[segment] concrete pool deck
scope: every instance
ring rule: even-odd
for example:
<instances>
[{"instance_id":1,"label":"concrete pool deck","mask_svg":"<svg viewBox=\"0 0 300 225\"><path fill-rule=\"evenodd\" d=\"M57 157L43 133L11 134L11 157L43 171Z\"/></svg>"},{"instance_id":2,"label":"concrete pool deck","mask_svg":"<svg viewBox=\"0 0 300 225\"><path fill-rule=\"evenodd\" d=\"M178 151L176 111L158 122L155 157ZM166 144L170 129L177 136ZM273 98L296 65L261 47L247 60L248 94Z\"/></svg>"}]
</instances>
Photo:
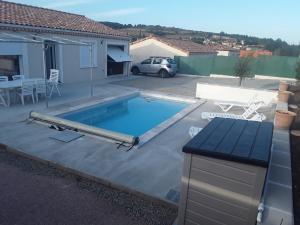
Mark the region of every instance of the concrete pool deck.
<instances>
[{"instance_id":1,"label":"concrete pool deck","mask_svg":"<svg viewBox=\"0 0 300 225\"><path fill-rule=\"evenodd\" d=\"M112 183L156 197L160 198L164 198L171 189L178 191L180 190L181 166L183 160L181 150L182 146L189 140L188 130L191 125L203 127L207 121L200 121L201 110L198 108L138 149L134 148L127 152L128 147L122 147L118 149L118 143L100 138L92 137L87 135L69 143L65 143L48 138L61 131L53 130L42 124L22 122L12 123L7 123L2 127L2 131L0 135L0 142L14 149L36 157L80 172L98 178L106 183Z\"/></svg>"},{"instance_id":2,"label":"concrete pool deck","mask_svg":"<svg viewBox=\"0 0 300 225\"><path fill-rule=\"evenodd\" d=\"M165 200L169 192L180 192L180 184L183 159L182 146L190 139L188 131L191 126L203 127L209 122L201 119L201 112L206 111L210 112L219 111L217 107L208 101L151 140L140 148L127 151L128 147L122 147L118 150L118 144L115 142L93 137L87 135L69 143L65 143L48 138L59 132L51 129L44 125L36 123L29 123L22 121L27 118L30 110L41 110L49 111L44 107L44 103L40 103L35 105L30 104L23 107L0 108L4 113L0 121L1 125L0 139L0 143L26 154L81 173L96 178L109 185L114 185ZM95 95L92 99L88 97L88 85L84 96L82 88L75 96L56 102L54 98L51 103L51 109L59 110L60 109L92 100L104 98L132 92L140 89L144 89L169 95L179 95L193 97L195 94L196 83L204 80L206 84L208 78L182 77L177 77L170 79L163 79L151 77L136 77L119 81L110 80L113 82L103 84L95 85ZM263 88L276 86L278 82L274 82L269 81L265 84L259 80L258 84ZM232 79L213 79L212 81L224 82L231 85ZM268 114L269 109L264 109L263 112ZM270 119L274 115L271 112Z\"/></svg>"}]
</instances>

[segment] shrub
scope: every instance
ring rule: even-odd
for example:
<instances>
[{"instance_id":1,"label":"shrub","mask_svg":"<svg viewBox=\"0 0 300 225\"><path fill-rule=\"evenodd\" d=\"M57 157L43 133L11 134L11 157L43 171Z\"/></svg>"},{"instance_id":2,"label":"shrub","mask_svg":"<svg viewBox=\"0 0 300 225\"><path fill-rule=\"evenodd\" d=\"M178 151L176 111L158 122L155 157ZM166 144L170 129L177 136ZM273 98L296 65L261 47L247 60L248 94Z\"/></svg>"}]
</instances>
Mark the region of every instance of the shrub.
<instances>
[{"instance_id":1,"label":"shrub","mask_svg":"<svg viewBox=\"0 0 300 225\"><path fill-rule=\"evenodd\" d=\"M294 77L298 80L300 80L300 61L298 61L296 65L295 71L296 73L296 77Z\"/></svg>"},{"instance_id":2,"label":"shrub","mask_svg":"<svg viewBox=\"0 0 300 225\"><path fill-rule=\"evenodd\" d=\"M249 57L242 57L244 58L239 58L239 59L235 66L234 70L235 72L235 76L236 76L240 78L239 85L240 87L242 83L242 80L246 77L253 77L253 74L251 72L251 66L250 68L251 58Z\"/></svg>"}]
</instances>

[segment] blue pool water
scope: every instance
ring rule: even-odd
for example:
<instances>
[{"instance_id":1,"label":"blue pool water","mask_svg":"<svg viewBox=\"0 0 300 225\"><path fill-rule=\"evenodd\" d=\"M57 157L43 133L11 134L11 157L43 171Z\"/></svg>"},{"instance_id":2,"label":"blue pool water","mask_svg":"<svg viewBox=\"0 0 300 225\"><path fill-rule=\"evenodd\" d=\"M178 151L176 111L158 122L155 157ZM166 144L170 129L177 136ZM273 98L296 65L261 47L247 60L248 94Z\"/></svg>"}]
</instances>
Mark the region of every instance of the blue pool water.
<instances>
[{"instance_id":1,"label":"blue pool water","mask_svg":"<svg viewBox=\"0 0 300 225\"><path fill-rule=\"evenodd\" d=\"M135 136L139 136L171 117L186 107L189 104L182 102L178 102L140 96L137 96L106 104L100 104L59 115L58 117L69 120L82 123L88 125Z\"/></svg>"}]
</instances>

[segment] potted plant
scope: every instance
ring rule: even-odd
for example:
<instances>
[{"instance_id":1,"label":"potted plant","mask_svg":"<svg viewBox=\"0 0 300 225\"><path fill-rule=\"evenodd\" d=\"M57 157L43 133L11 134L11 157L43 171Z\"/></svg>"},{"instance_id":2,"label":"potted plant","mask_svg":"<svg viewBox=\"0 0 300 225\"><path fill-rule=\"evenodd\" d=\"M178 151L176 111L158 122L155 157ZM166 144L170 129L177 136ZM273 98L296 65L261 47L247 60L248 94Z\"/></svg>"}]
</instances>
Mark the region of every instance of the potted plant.
<instances>
[{"instance_id":1,"label":"potted plant","mask_svg":"<svg viewBox=\"0 0 300 225\"><path fill-rule=\"evenodd\" d=\"M292 100L293 104L299 104L300 102L300 62L299 60L296 64L295 71L295 77L297 81L293 84L295 85L290 85L289 90L293 92L296 95L294 95Z\"/></svg>"},{"instance_id":2,"label":"potted plant","mask_svg":"<svg viewBox=\"0 0 300 225\"><path fill-rule=\"evenodd\" d=\"M297 114L293 112L286 110L276 110L275 117L275 127L282 129L289 129L293 121Z\"/></svg>"},{"instance_id":3,"label":"potted plant","mask_svg":"<svg viewBox=\"0 0 300 225\"><path fill-rule=\"evenodd\" d=\"M296 65L295 72L296 77L295 75L295 77L297 80L298 82L300 79L300 61L298 61Z\"/></svg>"},{"instance_id":4,"label":"potted plant","mask_svg":"<svg viewBox=\"0 0 300 225\"><path fill-rule=\"evenodd\" d=\"M290 96L295 94L291 93L293 92L287 91L278 91L278 101L282 102L286 102L287 103L289 99Z\"/></svg>"},{"instance_id":5,"label":"potted plant","mask_svg":"<svg viewBox=\"0 0 300 225\"><path fill-rule=\"evenodd\" d=\"M287 82L285 81L280 81L279 87L279 91L287 91L289 86Z\"/></svg>"},{"instance_id":6,"label":"potted plant","mask_svg":"<svg viewBox=\"0 0 300 225\"><path fill-rule=\"evenodd\" d=\"M234 72L235 70L235 76L239 77L239 86L243 85L242 84L242 81L247 77L253 77L253 74L251 72L251 66L250 68L251 58L249 57L242 57L244 58L239 58L238 62L235 65Z\"/></svg>"}]
</instances>

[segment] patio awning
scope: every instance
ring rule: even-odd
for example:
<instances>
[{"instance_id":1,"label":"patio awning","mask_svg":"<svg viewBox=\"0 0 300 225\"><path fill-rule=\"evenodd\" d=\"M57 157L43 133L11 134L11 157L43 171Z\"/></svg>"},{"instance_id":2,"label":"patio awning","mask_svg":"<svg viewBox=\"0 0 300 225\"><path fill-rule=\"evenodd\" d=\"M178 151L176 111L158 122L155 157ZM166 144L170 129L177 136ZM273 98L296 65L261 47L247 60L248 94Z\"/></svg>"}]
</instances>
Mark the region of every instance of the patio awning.
<instances>
[{"instance_id":1,"label":"patio awning","mask_svg":"<svg viewBox=\"0 0 300 225\"><path fill-rule=\"evenodd\" d=\"M127 53L123 51L117 46L108 46L107 52L108 56L109 56L116 62L131 62L132 60L131 56L127 54Z\"/></svg>"},{"instance_id":2,"label":"patio awning","mask_svg":"<svg viewBox=\"0 0 300 225\"><path fill-rule=\"evenodd\" d=\"M26 33L6 32L1 32L0 35L0 42L7 43L27 43L42 44L42 45L47 41L52 41L60 45L69 45L86 46L90 46L90 44L83 42L73 40L56 36L50 35L41 35Z\"/></svg>"}]
</instances>

